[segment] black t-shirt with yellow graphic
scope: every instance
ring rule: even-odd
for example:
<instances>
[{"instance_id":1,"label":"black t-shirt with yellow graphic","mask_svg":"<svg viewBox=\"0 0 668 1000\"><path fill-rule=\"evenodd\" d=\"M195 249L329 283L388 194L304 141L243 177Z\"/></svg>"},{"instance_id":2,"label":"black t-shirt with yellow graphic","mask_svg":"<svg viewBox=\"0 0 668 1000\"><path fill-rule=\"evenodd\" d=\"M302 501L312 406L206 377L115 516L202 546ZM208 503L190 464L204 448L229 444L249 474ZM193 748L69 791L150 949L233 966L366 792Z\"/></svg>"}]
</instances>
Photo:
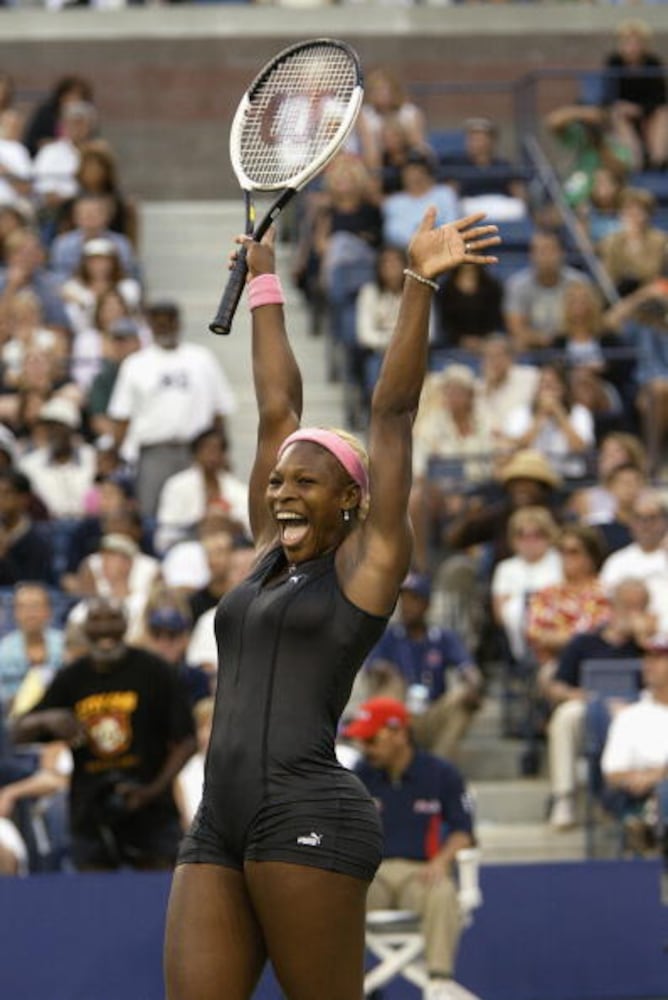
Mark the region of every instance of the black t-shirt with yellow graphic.
<instances>
[{"instance_id":1,"label":"black t-shirt with yellow graphic","mask_svg":"<svg viewBox=\"0 0 668 1000\"><path fill-rule=\"evenodd\" d=\"M128 647L121 661L106 673L94 669L88 656L81 658L57 673L36 710L59 708L71 709L86 729L87 742L73 751L74 764L70 800L73 829L95 824L94 812L117 781L145 784L153 780L162 767L170 746L194 734L192 714L185 689L175 670L160 658L140 649ZM172 795L170 790L146 808L161 814L175 814L176 810Z\"/></svg>"}]
</instances>

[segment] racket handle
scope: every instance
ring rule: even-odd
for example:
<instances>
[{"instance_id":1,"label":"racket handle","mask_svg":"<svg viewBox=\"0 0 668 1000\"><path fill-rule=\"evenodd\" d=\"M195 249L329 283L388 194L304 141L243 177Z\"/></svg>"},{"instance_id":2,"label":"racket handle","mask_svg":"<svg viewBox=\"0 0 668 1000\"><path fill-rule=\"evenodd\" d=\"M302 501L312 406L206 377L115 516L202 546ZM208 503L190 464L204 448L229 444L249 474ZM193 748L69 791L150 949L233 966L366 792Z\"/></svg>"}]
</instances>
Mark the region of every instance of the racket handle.
<instances>
[{"instance_id":1,"label":"racket handle","mask_svg":"<svg viewBox=\"0 0 668 1000\"><path fill-rule=\"evenodd\" d=\"M236 260L230 274L215 317L209 325L209 330L216 335L226 335L230 333L234 316L238 306L245 284L248 269L247 262L247 248L243 245L238 251Z\"/></svg>"}]
</instances>

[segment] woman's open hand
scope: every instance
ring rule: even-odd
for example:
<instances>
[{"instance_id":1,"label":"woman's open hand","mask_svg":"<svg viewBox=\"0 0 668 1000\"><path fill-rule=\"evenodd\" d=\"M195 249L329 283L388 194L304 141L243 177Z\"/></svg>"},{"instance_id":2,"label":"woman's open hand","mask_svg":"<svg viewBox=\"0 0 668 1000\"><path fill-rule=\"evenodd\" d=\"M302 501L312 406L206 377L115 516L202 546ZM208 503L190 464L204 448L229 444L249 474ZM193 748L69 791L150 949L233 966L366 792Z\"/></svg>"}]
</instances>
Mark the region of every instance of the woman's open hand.
<instances>
[{"instance_id":1,"label":"woman's open hand","mask_svg":"<svg viewBox=\"0 0 668 1000\"><path fill-rule=\"evenodd\" d=\"M408 255L409 267L426 278L433 279L445 271L453 269L462 263L485 264L497 263L497 258L480 252L501 243L496 225L478 225L485 217L485 213L477 213L435 228L436 209L431 206L426 212L408 247Z\"/></svg>"}]
</instances>

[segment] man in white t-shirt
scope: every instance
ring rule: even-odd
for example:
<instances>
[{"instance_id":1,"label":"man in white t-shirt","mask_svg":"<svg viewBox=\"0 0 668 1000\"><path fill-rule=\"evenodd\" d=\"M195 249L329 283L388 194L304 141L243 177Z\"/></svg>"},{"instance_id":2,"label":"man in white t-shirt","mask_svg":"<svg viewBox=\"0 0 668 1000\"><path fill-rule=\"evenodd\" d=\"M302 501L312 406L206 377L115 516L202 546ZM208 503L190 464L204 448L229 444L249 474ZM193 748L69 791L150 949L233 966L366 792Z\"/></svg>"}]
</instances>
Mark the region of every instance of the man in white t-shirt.
<instances>
[{"instance_id":1,"label":"man in white t-shirt","mask_svg":"<svg viewBox=\"0 0 668 1000\"><path fill-rule=\"evenodd\" d=\"M241 533L250 534L248 515L248 486L229 471L228 456L228 444L225 434L215 427L208 427L191 442L192 461L188 468L170 477L165 483L160 495L157 516L157 528L154 541L158 551L163 554L176 542L182 541L192 533L205 514L209 507L215 507L228 516L231 530Z\"/></svg>"},{"instance_id":2,"label":"man in white t-shirt","mask_svg":"<svg viewBox=\"0 0 668 1000\"><path fill-rule=\"evenodd\" d=\"M36 155L33 166L34 176L34 191L41 205L55 209L65 200L74 196L78 190L76 175L79 167L81 146L92 136L96 121L96 111L92 104L82 101L65 103L59 121L60 137L44 144Z\"/></svg>"},{"instance_id":3,"label":"man in white t-shirt","mask_svg":"<svg viewBox=\"0 0 668 1000\"><path fill-rule=\"evenodd\" d=\"M643 661L643 674L645 690L639 701L622 709L614 718L609 730L602 758L602 769L607 786L621 794L620 811L630 818L636 836L640 826L644 827L643 833L663 838L665 849L668 823L668 634L656 635L648 644ZM651 803L651 809L643 815L638 815L643 807ZM658 813L658 831L652 814Z\"/></svg>"},{"instance_id":4,"label":"man in white t-shirt","mask_svg":"<svg viewBox=\"0 0 668 1000\"><path fill-rule=\"evenodd\" d=\"M187 468L191 461L190 442L205 429L212 426L222 428L225 416L234 410L235 400L231 386L216 357L205 347L180 341L180 315L178 306L171 302L158 302L147 309L147 317L153 333L154 343L129 356L121 364L107 412L114 422L116 439L126 461L137 461L137 494L142 515L155 517L161 488L168 477Z\"/></svg>"},{"instance_id":5,"label":"man in white t-shirt","mask_svg":"<svg viewBox=\"0 0 668 1000\"><path fill-rule=\"evenodd\" d=\"M642 579L648 587L651 598L651 609L657 614L660 631L668 630L668 549L665 544L668 530L668 513L661 494L655 490L643 490L633 503L630 528L633 542L610 555L603 564L600 574L600 581L608 592L624 579Z\"/></svg>"},{"instance_id":6,"label":"man in white t-shirt","mask_svg":"<svg viewBox=\"0 0 668 1000\"><path fill-rule=\"evenodd\" d=\"M505 434L507 425L507 420L511 412L522 406L528 406L533 398L538 380L539 370L536 366L515 363L513 350L509 338L502 334L496 334L486 338L482 350L482 369L480 378L476 381L476 398L483 406L489 418L493 434Z\"/></svg>"},{"instance_id":7,"label":"man in white t-shirt","mask_svg":"<svg viewBox=\"0 0 668 1000\"><path fill-rule=\"evenodd\" d=\"M96 471L96 453L94 447L78 439L77 433L81 424L80 410L70 398L56 395L46 402L39 411L39 419L47 428L48 444L25 454L19 463L20 470L29 478L33 489L47 508L50 516L58 518L77 518L83 516L85 496L93 483Z\"/></svg>"},{"instance_id":8,"label":"man in white t-shirt","mask_svg":"<svg viewBox=\"0 0 668 1000\"><path fill-rule=\"evenodd\" d=\"M4 205L19 202L29 196L32 176L32 165L30 156L26 147L12 135L11 125L18 113L12 109L8 109L0 115L0 204Z\"/></svg>"}]
</instances>

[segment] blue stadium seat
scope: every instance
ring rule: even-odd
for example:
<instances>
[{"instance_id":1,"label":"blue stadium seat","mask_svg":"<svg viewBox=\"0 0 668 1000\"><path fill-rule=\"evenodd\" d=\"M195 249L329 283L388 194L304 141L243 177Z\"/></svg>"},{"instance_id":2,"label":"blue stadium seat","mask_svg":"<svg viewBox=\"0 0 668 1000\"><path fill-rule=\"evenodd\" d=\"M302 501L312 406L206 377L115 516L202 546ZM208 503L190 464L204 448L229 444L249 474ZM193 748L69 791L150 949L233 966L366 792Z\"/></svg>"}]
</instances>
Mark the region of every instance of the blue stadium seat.
<instances>
[{"instance_id":1,"label":"blue stadium seat","mask_svg":"<svg viewBox=\"0 0 668 1000\"><path fill-rule=\"evenodd\" d=\"M498 223L499 231L502 241L503 253L507 250L515 250L528 251L531 239L535 230L535 226L530 218L502 221Z\"/></svg>"},{"instance_id":2,"label":"blue stadium seat","mask_svg":"<svg viewBox=\"0 0 668 1000\"><path fill-rule=\"evenodd\" d=\"M465 133L463 129L436 129L429 131L427 138L429 144L440 161L444 161L452 157L460 157L465 155Z\"/></svg>"},{"instance_id":3,"label":"blue stadium seat","mask_svg":"<svg viewBox=\"0 0 668 1000\"><path fill-rule=\"evenodd\" d=\"M580 104L597 106L603 103L605 92L605 79L604 74L599 71L584 71L578 75L579 89L578 99Z\"/></svg>"},{"instance_id":4,"label":"blue stadium seat","mask_svg":"<svg viewBox=\"0 0 668 1000\"><path fill-rule=\"evenodd\" d=\"M650 191L655 197L660 206L668 206L668 173L661 171L644 171L631 174L628 182L629 186L641 188Z\"/></svg>"}]
</instances>

